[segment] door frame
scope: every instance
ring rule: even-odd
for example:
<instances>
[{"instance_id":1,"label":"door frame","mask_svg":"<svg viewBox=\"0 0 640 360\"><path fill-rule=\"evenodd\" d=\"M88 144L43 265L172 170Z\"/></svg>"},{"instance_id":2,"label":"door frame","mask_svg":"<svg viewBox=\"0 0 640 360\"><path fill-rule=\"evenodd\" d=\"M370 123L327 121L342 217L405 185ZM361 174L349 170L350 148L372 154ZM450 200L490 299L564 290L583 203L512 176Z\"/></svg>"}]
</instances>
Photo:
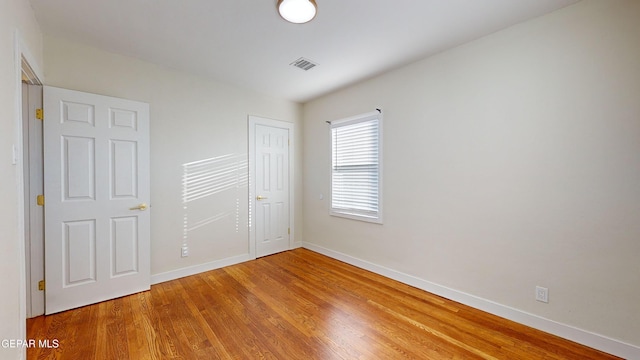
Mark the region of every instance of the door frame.
<instances>
[{"instance_id":1,"label":"door frame","mask_svg":"<svg viewBox=\"0 0 640 360\"><path fill-rule=\"evenodd\" d=\"M289 145L288 149L289 155L289 226L290 230L289 243L289 249L293 248L295 243L294 208L295 201L294 194L294 179L295 169L294 165L295 161L294 157L295 151L294 131L295 129L294 123L290 122L265 118L257 116L248 115L248 157L249 179L248 189L249 207L248 225L249 233L249 254L251 258L255 259L257 255L256 247L257 245L255 229L256 199L255 200L256 192L255 186L256 182L255 159L256 154L255 143L255 131L256 125L285 129L289 130Z\"/></svg>"},{"instance_id":2,"label":"door frame","mask_svg":"<svg viewBox=\"0 0 640 360\"><path fill-rule=\"evenodd\" d=\"M44 165L43 138L43 121L36 119L36 109L42 109L43 89L42 85L37 83L37 79L33 80L31 76L27 76L26 84L23 83L23 89L26 88L27 98L25 99L23 90L23 124L24 144L23 148L24 182L25 246L26 278L26 318L32 318L45 314L45 292L38 289L39 281L44 281L44 207L36 204L36 195L44 195Z\"/></svg>"},{"instance_id":3,"label":"door frame","mask_svg":"<svg viewBox=\"0 0 640 360\"><path fill-rule=\"evenodd\" d=\"M26 327L27 309L31 307L31 299L33 295L27 285L27 271L26 266L36 259L32 259L27 242L26 216L25 212L29 205L25 203L25 195L29 190L28 179L24 178L25 167L29 165L24 159L23 138L28 130L23 125L22 71L26 69L33 84L42 84L44 79L43 73L39 67L38 63L26 44L20 31L16 29L14 33L15 105L15 129L13 150L15 154L16 174L16 184L18 200L18 235L19 247L18 262L20 269L19 310L20 326L19 331L23 338L26 338ZM22 352L25 357L26 347ZM45 297L43 293L37 296Z\"/></svg>"}]
</instances>

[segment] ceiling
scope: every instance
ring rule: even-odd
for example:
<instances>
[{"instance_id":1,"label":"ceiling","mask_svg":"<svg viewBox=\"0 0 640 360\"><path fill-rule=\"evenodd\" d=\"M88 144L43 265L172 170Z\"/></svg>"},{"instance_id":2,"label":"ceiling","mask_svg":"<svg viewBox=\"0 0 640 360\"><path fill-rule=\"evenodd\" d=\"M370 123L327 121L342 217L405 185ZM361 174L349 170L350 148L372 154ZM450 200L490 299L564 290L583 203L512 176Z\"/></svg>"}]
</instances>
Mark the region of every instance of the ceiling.
<instances>
[{"instance_id":1,"label":"ceiling","mask_svg":"<svg viewBox=\"0 0 640 360\"><path fill-rule=\"evenodd\" d=\"M486 35L509 26L553 11L578 1L577 0L317 0L318 16L308 24L290 24L281 19L277 13L275 0L30 0L43 33L65 38L203 77L237 85L277 97L299 102L304 102L332 91ZM308 72L289 65L301 56L319 64Z\"/></svg>"}]
</instances>

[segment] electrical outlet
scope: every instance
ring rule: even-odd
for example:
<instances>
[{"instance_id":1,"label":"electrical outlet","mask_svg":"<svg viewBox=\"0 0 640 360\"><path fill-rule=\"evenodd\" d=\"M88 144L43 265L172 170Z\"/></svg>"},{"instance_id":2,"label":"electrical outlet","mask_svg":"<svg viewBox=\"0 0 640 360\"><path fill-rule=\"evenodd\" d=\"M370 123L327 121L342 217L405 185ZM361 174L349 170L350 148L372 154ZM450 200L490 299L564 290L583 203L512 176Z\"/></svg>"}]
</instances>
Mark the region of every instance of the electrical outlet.
<instances>
[{"instance_id":1,"label":"electrical outlet","mask_svg":"<svg viewBox=\"0 0 640 360\"><path fill-rule=\"evenodd\" d=\"M181 251L181 257L188 257L189 255L189 250L187 246L182 246Z\"/></svg>"},{"instance_id":2,"label":"electrical outlet","mask_svg":"<svg viewBox=\"0 0 640 360\"><path fill-rule=\"evenodd\" d=\"M542 302L547 303L549 302L548 297L548 288L543 287L539 286L536 286L535 291L535 298L536 300Z\"/></svg>"}]
</instances>

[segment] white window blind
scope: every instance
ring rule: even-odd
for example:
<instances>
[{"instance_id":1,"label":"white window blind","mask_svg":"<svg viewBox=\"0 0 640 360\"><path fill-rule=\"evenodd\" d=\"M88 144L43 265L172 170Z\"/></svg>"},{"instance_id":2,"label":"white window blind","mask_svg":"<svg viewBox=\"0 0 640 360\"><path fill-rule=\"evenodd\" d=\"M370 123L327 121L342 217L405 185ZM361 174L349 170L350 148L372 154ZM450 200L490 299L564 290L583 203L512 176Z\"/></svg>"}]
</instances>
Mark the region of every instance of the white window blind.
<instances>
[{"instance_id":1,"label":"white window blind","mask_svg":"<svg viewBox=\"0 0 640 360\"><path fill-rule=\"evenodd\" d=\"M380 199L381 173L381 113L375 112L331 123L332 174L331 181L331 214L353 218L366 221L381 222L381 203Z\"/></svg>"}]
</instances>

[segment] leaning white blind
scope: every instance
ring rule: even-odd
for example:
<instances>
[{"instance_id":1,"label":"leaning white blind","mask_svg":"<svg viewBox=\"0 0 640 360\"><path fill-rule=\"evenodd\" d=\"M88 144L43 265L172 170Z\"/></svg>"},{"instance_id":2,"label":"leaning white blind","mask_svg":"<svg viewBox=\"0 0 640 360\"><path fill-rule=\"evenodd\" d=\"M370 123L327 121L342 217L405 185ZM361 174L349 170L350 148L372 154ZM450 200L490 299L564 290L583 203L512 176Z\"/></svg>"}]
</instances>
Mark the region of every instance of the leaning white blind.
<instances>
[{"instance_id":1,"label":"leaning white blind","mask_svg":"<svg viewBox=\"0 0 640 360\"><path fill-rule=\"evenodd\" d=\"M336 213L372 219L379 219L379 213L380 158L379 149L379 120L377 116L369 116L364 118L336 123L331 125L332 145L332 175L331 212Z\"/></svg>"}]
</instances>

